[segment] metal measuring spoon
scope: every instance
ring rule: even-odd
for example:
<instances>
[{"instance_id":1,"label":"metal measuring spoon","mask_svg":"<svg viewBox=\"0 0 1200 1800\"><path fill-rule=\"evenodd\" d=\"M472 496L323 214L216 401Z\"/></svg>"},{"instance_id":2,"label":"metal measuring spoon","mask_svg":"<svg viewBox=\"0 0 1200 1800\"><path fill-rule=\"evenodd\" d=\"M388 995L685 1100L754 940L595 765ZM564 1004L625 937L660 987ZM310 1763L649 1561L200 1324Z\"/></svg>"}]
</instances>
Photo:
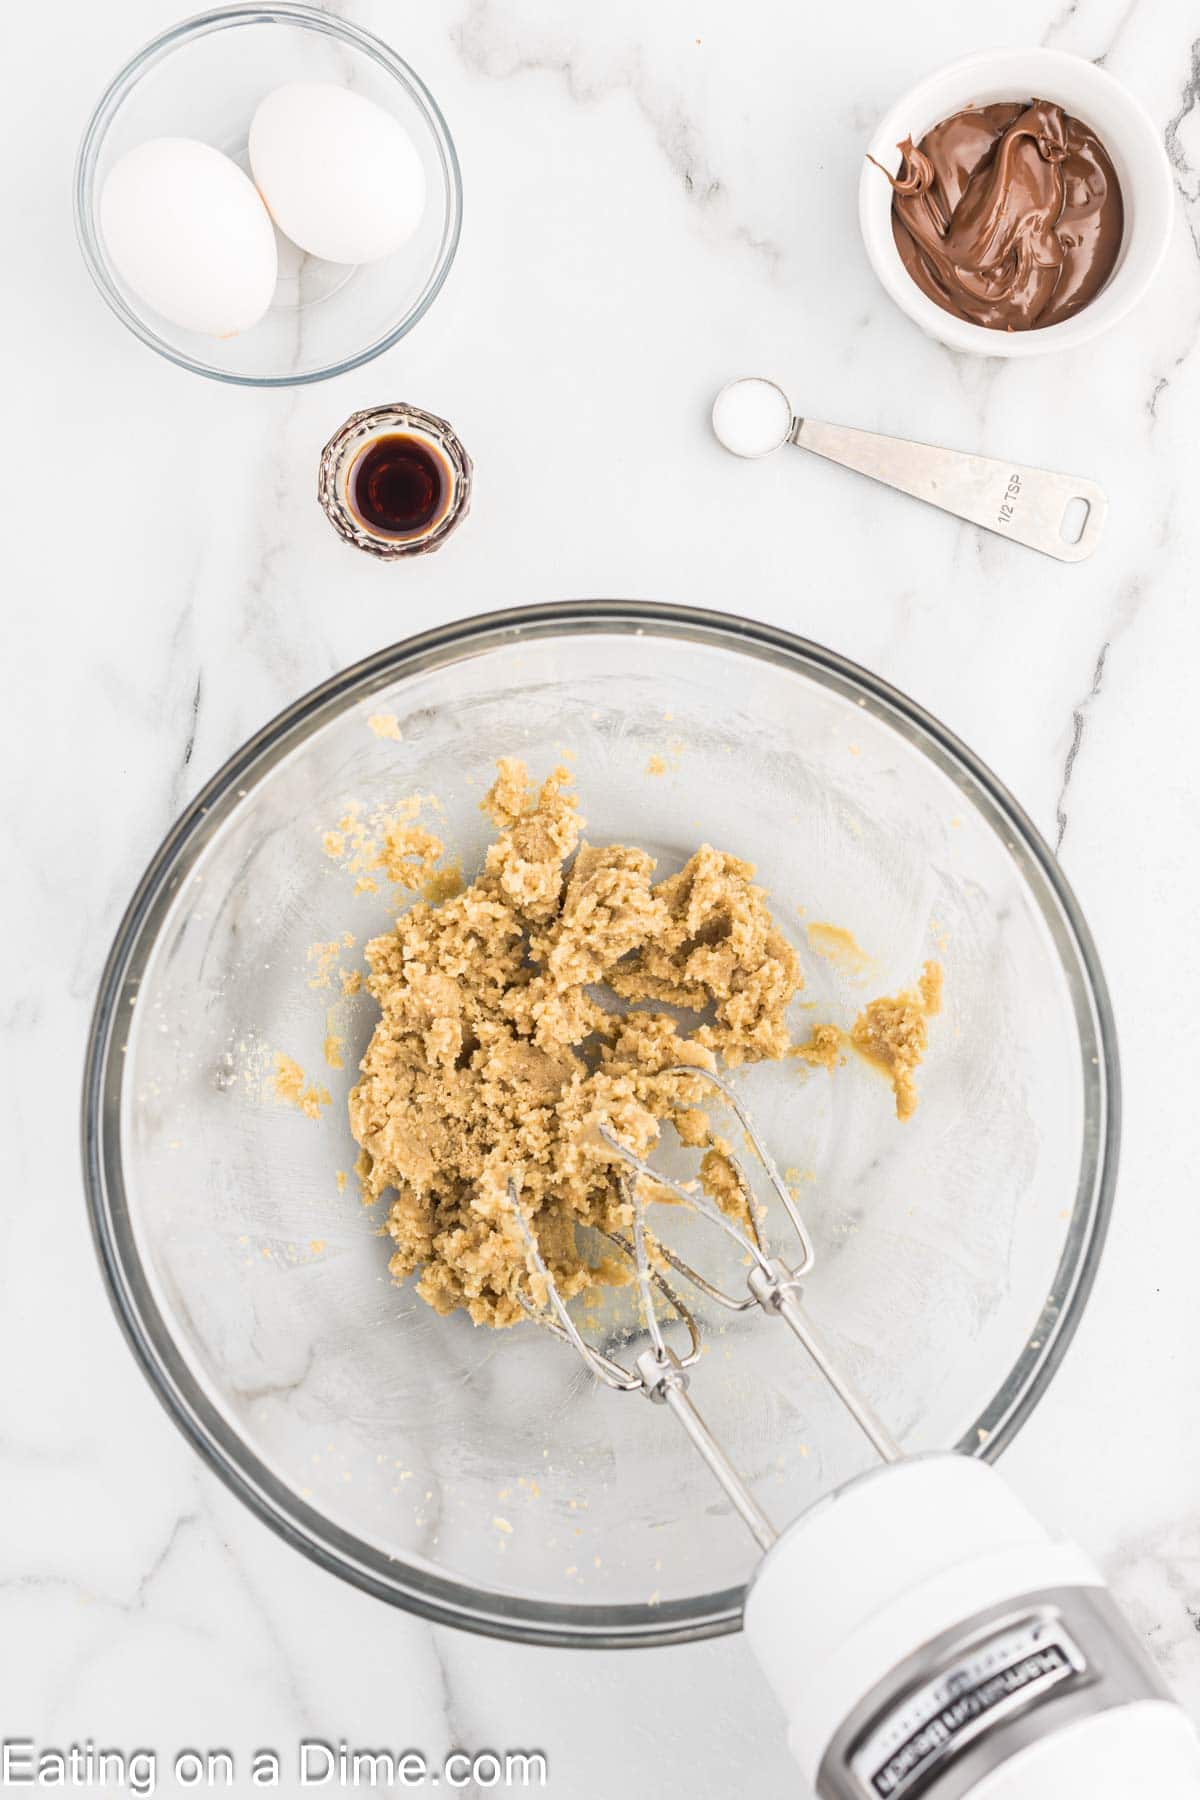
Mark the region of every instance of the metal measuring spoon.
<instances>
[{"instance_id":1,"label":"metal measuring spoon","mask_svg":"<svg viewBox=\"0 0 1200 1800\"><path fill-rule=\"evenodd\" d=\"M789 398L777 384L763 377L744 377L730 383L718 393L712 409L712 427L719 441L734 454L756 458L791 443L872 478L979 526L1065 562L1082 561L1093 553L1102 531L1109 503L1102 489L1091 480L795 416Z\"/></svg>"}]
</instances>

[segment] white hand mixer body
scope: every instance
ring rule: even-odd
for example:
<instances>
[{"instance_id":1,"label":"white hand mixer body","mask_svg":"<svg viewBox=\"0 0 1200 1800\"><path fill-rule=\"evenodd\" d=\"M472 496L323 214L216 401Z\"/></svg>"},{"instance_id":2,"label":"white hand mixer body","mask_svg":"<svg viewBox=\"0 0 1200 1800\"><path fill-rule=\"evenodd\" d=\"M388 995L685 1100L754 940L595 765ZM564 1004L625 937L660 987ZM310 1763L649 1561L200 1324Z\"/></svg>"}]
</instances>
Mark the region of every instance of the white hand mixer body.
<instances>
[{"instance_id":1,"label":"white hand mixer body","mask_svg":"<svg viewBox=\"0 0 1200 1800\"><path fill-rule=\"evenodd\" d=\"M867 1472L801 1516L767 1554L748 1593L746 1635L786 1714L792 1752L821 1800L1179 1800L1200 1796L1200 1740L1109 1594L1099 1570L1078 1547L1051 1538L988 1464L949 1453L915 1458Z\"/></svg>"},{"instance_id":2,"label":"white hand mixer body","mask_svg":"<svg viewBox=\"0 0 1200 1800\"><path fill-rule=\"evenodd\" d=\"M739 1165L729 1158L744 1196L746 1231L698 1191L654 1169L602 1126L601 1133L628 1168L619 1177L633 1220L632 1238L613 1237L634 1262L648 1344L629 1368L582 1339L546 1267L513 1180L508 1198L526 1243L534 1294L526 1309L572 1345L600 1381L668 1406L766 1554L748 1590L745 1634L786 1714L792 1752L821 1800L1200 1800L1200 1740L1084 1552L1046 1532L988 1464L952 1453L906 1457L830 1356L803 1312L801 1280L815 1260L811 1239L765 1143L732 1087L691 1064L668 1073L710 1083L736 1114L799 1237L802 1256L794 1268L769 1255L761 1234L758 1203ZM651 1263L638 1188L643 1180L664 1188L732 1238L751 1261L746 1296L730 1296L659 1244L655 1255L722 1307L782 1317L873 1445L882 1464L839 1488L778 1534L705 1424L688 1392L689 1370L700 1359L700 1330L682 1299ZM667 1345L652 1297L656 1288L689 1332L690 1346L681 1357Z\"/></svg>"}]
</instances>

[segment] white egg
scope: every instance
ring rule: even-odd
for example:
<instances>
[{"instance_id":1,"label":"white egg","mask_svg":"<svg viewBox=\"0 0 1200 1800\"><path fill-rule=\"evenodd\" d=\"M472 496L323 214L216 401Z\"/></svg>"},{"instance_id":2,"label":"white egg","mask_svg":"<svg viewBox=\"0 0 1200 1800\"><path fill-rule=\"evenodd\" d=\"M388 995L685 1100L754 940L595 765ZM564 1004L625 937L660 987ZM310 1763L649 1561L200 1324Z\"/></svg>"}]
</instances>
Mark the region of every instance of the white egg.
<instances>
[{"instance_id":1,"label":"white egg","mask_svg":"<svg viewBox=\"0 0 1200 1800\"><path fill-rule=\"evenodd\" d=\"M371 263L393 253L414 233L425 206L425 176L418 153L404 126L382 107L334 82L296 81L274 90L258 106L249 131L249 155L256 183L279 229L310 255L339 264Z\"/></svg>"},{"instance_id":2,"label":"white egg","mask_svg":"<svg viewBox=\"0 0 1200 1800\"><path fill-rule=\"evenodd\" d=\"M277 278L276 241L270 218L253 183L229 157L201 141L170 137L151 140L122 155L107 175L100 201L100 224L106 250L121 277L148 306L179 327L217 337L227 337L252 327L269 308Z\"/></svg>"}]
</instances>

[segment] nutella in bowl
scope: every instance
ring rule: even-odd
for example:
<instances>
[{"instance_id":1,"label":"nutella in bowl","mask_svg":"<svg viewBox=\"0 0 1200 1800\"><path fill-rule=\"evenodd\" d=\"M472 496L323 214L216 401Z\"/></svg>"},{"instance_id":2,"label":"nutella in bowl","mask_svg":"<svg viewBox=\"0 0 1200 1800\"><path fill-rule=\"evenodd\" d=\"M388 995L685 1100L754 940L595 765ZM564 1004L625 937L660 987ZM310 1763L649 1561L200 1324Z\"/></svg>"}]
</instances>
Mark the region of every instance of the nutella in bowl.
<instances>
[{"instance_id":1,"label":"nutella in bowl","mask_svg":"<svg viewBox=\"0 0 1200 1800\"><path fill-rule=\"evenodd\" d=\"M1055 103L1037 99L967 107L936 123L915 146L910 136L898 145L902 163L896 176L877 165L893 188L892 225L896 246L909 276L933 302L960 319L994 330L1023 331L1048 327L1074 316L1100 293L1116 265L1124 234L1124 206L1120 184L1107 149L1091 127Z\"/></svg>"},{"instance_id":2,"label":"nutella in bowl","mask_svg":"<svg viewBox=\"0 0 1200 1800\"><path fill-rule=\"evenodd\" d=\"M1067 52L1035 46L978 51L929 74L890 105L864 148L859 187L859 219L869 262L895 306L927 334L957 351L1012 360L1040 356L1088 343L1124 318L1146 293L1162 266L1174 225L1175 195L1171 169L1159 130L1136 97L1107 70Z\"/></svg>"}]
</instances>

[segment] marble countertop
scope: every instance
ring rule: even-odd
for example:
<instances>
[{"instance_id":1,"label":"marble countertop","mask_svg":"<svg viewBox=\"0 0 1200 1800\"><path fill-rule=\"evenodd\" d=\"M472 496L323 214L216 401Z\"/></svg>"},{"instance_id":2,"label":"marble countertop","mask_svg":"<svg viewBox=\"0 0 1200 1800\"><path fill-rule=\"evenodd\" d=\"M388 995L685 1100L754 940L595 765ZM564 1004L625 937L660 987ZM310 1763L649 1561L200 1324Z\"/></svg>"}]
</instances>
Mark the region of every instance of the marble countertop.
<instances>
[{"instance_id":1,"label":"marble countertop","mask_svg":"<svg viewBox=\"0 0 1200 1800\"><path fill-rule=\"evenodd\" d=\"M8 1104L6 1201L0 1219L0 1736L253 1749L315 1736L366 1744L544 1748L560 1800L799 1791L775 1710L739 1640L636 1655L528 1651L426 1626L339 1584L284 1546L205 1471L151 1396L111 1318L87 1233L74 1138L87 1015L104 953L132 885L179 808L247 734L292 698L368 650L459 614L570 595L643 596L739 610L820 640L884 675L959 732L1013 790L1058 852L1098 938L1118 1012L1128 1104L1118 1208L1100 1283L1063 1371L1003 1465L1030 1503L1092 1550L1182 1699L1200 1713L1200 1433L1195 1430L1200 1234L1192 1145L1200 812L1196 799L1200 536L1200 42L1188 0L1014 0L999 14L917 0L817 10L764 0L562 5L560 0L457 0L425 10L354 0L344 10L395 43L441 100L462 156L468 208L461 252L443 296L415 333L380 361L336 382L284 394L231 391L167 367L124 332L93 293L71 236L70 177L77 135L100 86L134 47L173 19L181 0L76 1L52 14L27 7L6 22L3 185L11 255L4 283L8 598L3 712L8 966L0 1015ZM967 359L922 338L875 285L856 231L861 146L884 107L925 71L980 43L1049 43L1100 61L1141 97L1164 132L1179 188L1175 241L1154 292L1127 322L1086 350L1024 364ZM809 458L734 465L708 437L705 407L720 382L751 367L776 376L811 414L1094 474L1113 501L1106 538L1092 562L1061 568ZM318 447L351 409L402 396L453 418L477 458L477 497L469 524L442 554L396 570L355 554L332 534L312 499Z\"/></svg>"}]
</instances>

